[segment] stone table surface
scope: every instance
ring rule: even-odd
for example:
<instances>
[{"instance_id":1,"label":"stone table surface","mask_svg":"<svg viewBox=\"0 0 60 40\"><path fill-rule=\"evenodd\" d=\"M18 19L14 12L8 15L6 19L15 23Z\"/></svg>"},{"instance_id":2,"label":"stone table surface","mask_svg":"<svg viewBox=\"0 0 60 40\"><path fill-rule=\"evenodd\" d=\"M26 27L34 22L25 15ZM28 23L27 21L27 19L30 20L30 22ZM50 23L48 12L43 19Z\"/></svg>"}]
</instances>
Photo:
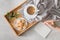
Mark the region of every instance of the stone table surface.
<instances>
[{"instance_id":1,"label":"stone table surface","mask_svg":"<svg viewBox=\"0 0 60 40\"><path fill-rule=\"evenodd\" d=\"M60 40L60 32L56 31L57 30L52 29L52 31L48 36L47 38L44 38L41 36L36 32L35 33L34 27L37 27L35 26L33 27L22 35L23 36L16 36L14 32L13 33L12 29L9 24L4 17L4 16L7 12L11 10L15 7L21 2L24 0L0 0L0 40ZM40 26L40 25L39 24L39 26Z\"/></svg>"}]
</instances>

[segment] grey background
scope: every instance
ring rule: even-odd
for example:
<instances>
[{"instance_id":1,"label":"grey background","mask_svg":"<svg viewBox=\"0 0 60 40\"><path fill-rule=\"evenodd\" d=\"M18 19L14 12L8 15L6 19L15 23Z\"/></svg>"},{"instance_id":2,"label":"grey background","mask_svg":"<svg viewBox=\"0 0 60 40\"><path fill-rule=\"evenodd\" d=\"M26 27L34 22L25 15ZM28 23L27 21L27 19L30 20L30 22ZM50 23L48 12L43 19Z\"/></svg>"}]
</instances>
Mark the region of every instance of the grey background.
<instances>
[{"instance_id":1,"label":"grey background","mask_svg":"<svg viewBox=\"0 0 60 40\"><path fill-rule=\"evenodd\" d=\"M53 29L52 30L52 31L48 36L47 38L44 38L37 33L35 32L34 27L37 27L35 26L26 32L21 36L18 37L14 32L13 30L12 32L12 29L9 24L4 17L5 14L9 11L16 7L19 3L23 1L24 0L0 0L0 40L60 40L60 32ZM39 24L39 26L40 26L40 25Z\"/></svg>"}]
</instances>

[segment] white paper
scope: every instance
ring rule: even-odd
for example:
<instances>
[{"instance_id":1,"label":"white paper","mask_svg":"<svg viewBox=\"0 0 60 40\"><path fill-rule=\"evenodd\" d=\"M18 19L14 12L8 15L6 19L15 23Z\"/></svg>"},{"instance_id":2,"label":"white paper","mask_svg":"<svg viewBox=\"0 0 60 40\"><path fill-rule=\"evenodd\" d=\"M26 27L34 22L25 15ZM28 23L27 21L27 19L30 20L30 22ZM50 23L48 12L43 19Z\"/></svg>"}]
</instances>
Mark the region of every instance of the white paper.
<instances>
[{"instance_id":1,"label":"white paper","mask_svg":"<svg viewBox=\"0 0 60 40\"><path fill-rule=\"evenodd\" d=\"M48 26L41 22L37 25L36 26L34 29L35 31L43 37L46 38L47 36L51 31L51 30Z\"/></svg>"}]
</instances>

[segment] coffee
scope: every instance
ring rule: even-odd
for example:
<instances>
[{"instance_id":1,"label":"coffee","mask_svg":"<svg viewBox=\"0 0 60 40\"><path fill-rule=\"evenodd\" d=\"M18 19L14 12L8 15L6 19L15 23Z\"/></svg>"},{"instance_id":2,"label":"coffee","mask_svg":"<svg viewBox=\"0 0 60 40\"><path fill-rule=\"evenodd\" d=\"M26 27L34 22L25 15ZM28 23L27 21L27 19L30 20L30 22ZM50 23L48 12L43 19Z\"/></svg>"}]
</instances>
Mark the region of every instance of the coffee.
<instances>
[{"instance_id":1,"label":"coffee","mask_svg":"<svg viewBox=\"0 0 60 40\"><path fill-rule=\"evenodd\" d=\"M24 9L24 16L28 21L35 18L38 14L38 10L39 11L35 5L33 4L29 4L25 6Z\"/></svg>"},{"instance_id":2,"label":"coffee","mask_svg":"<svg viewBox=\"0 0 60 40\"><path fill-rule=\"evenodd\" d=\"M27 9L28 14L33 15L35 12L35 8L33 6L29 6Z\"/></svg>"}]
</instances>

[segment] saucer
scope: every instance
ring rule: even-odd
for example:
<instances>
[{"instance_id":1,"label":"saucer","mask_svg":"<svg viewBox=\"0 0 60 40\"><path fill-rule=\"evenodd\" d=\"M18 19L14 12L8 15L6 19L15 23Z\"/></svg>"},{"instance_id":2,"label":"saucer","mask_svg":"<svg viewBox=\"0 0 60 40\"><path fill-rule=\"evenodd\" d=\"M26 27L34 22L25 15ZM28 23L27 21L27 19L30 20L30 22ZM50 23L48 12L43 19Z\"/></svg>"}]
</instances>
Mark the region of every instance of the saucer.
<instances>
[{"instance_id":1,"label":"saucer","mask_svg":"<svg viewBox=\"0 0 60 40\"><path fill-rule=\"evenodd\" d=\"M28 20L33 19L37 16L38 12L37 14L38 11L36 6L32 4L29 4L25 6L24 11L24 17ZM30 6L31 6L35 8L35 13L33 15L29 15L27 12L27 8Z\"/></svg>"}]
</instances>

